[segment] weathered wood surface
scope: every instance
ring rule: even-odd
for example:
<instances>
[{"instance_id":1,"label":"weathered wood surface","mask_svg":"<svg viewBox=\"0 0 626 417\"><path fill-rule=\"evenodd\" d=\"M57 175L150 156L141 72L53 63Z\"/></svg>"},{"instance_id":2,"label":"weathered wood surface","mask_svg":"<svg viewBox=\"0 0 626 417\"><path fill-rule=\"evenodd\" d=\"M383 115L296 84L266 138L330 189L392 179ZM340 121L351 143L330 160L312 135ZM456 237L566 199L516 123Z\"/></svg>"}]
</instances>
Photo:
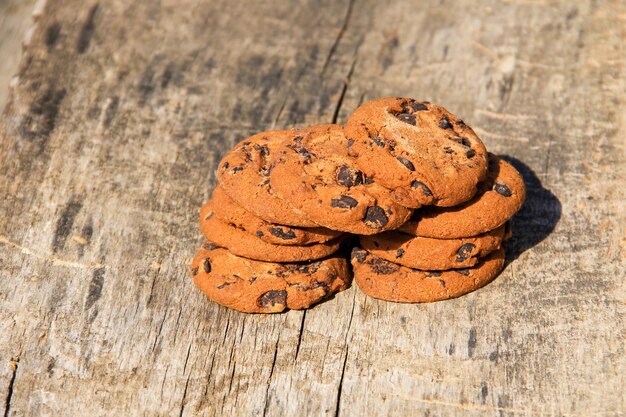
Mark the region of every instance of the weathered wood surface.
<instances>
[{"instance_id":1,"label":"weathered wood surface","mask_svg":"<svg viewBox=\"0 0 626 417\"><path fill-rule=\"evenodd\" d=\"M4 416L43 415L314 415L467 416L489 415L620 416L626 410L624 180L626 3L618 1L511 0L485 5L467 1L277 1L176 0L111 1L49 0L38 18L8 98L0 129L0 387ZM528 203L515 221L509 265L501 276L486 288L459 299L427 305L399 305L368 299L354 287L310 311L268 316L238 314L209 302L194 288L185 268L201 240L196 223L197 208L211 194L216 161L240 138L263 129L343 120L361 101L387 95L413 96L442 104L474 126L492 151L516 158L529 183Z\"/></svg>"},{"instance_id":2,"label":"weathered wood surface","mask_svg":"<svg viewBox=\"0 0 626 417\"><path fill-rule=\"evenodd\" d=\"M0 58L0 99L0 109L3 109L6 101L10 79L16 71L19 63L22 39L28 33L28 29L32 27L31 17L36 0L0 0Z\"/></svg>"}]
</instances>

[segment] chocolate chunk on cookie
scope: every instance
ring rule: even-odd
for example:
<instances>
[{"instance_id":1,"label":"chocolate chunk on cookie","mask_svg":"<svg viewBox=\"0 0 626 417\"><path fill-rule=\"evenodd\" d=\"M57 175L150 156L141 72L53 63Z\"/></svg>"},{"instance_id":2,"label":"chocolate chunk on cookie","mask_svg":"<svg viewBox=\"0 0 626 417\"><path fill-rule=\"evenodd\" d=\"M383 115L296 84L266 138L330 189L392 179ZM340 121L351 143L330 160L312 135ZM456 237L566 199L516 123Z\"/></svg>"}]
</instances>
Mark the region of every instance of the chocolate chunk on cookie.
<instances>
[{"instance_id":1,"label":"chocolate chunk on cookie","mask_svg":"<svg viewBox=\"0 0 626 417\"><path fill-rule=\"evenodd\" d=\"M252 259L271 262L294 262L318 259L328 256L337 251L342 240L341 236L327 242L304 245L275 245L263 240L256 236L234 226L223 222L213 214L212 204L204 205L200 214L200 228L207 241L228 249L232 254Z\"/></svg>"},{"instance_id":2,"label":"chocolate chunk on cookie","mask_svg":"<svg viewBox=\"0 0 626 417\"><path fill-rule=\"evenodd\" d=\"M355 157L358 166L362 172L379 184L394 191L396 201L407 207L418 208L423 205L454 206L468 200L475 194L477 184L485 178L487 167L487 152L484 145L472 130L444 108L428 102L419 102L406 98L383 98L366 103L356 109L347 122L344 132L350 141L349 154Z\"/></svg>"},{"instance_id":3,"label":"chocolate chunk on cookie","mask_svg":"<svg viewBox=\"0 0 626 417\"><path fill-rule=\"evenodd\" d=\"M262 219L268 222L300 227L315 227L320 226L307 218L303 213L274 194L268 178L274 166L274 159L277 149L281 148L283 141L293 139L293 131L267 131L248 137L233 148L222 160L218 166L217 173L218 182L226 194L238 204Z\"/></svg>"},{"instance_id":4,"label":"chocolate chunk on cookie","mask_svg":"<svg viewBox=\"0 0 626 417\"><path fill-rule=\"evenodd\" d=\"M387 230L396 229L410 217L412 210L401 205L393 200L391 191L367 179L354 160L347 154L348 142L341 127L336 125L319 125L297 131L291 141L283 141L284 147L277 151L276 161L270 177L270 183L274 193L304 213L312 221L329 229L365 235L377 233Z\"/></svg>"},{"instance_id":5,"label":"chocolate chunk on cookie","mask_svg":"<svg viewBox=\"0 0 626 417\"><path fill-rule=\"evenodd\" d=\"M504 251L500 249L492 252L471 268L442 271L424 271L396 264L375 256L359 248L353 250L352 262L355 280L360 288L366 295L387 301L407 303L417 303L438 301L458 297L478 289L492 280L500 273L504 266Z\"/></svg>"},{"instance_id":6,"label":"chocolate chunk on cookie","mask_svg":"<svg viewBox=\"0 0 626 417\"><path fill-rule=\"evenodd\" d=\"M218 185L214 190L210 201L205 204L209 206L202 209L203 212L214 212L214 215L223 222L229 224L256 236L260 239L271 244L280 245L305 245L313 243L323 243L338 237L342 232L334 231L323 227L307 228L300 228L288 226L267 222L245 209L234 201L224 192L222 188ZM200 222L202 223L207 220L201 217Z\"/></svg>"},{"instance_id":7,"label":"chocolate chunk on cookie","mask_svg":"<svg viewBox=\"0 0 626 417\"><path fill-rule=\"evenodd\" d=\"M360 236L360 246L376 257L412 268L424 270L436 270L459 269L473 266L483 257L495 250L500 249L505 233L505 226L474 237L451 239L440 239L414 236L396 231L392 231L370 236Z\"/></svg>"},{"instance_id":8,"label":"chocolate chunk on cookie","mask_svg":"<svg viewBox=\"0 0 626 417\"><path fill-rule=\"evenodd\" d=\"M418 236L451 239L481 234L500 227L521 208L525 198L525 186L522 177L514 167L505 161L490 153L489 158L489 169L487 179L479 185L479 189L476 195L470 201L455 207L446 208L436 207L425 207L414 212L412 219L400 227L400 231Z\"/></svg>"},{"instance_id":9,"label":"chocolate chunk on cookie","mask_svg":"<svg viewBox=\"0 0 626 417\"><path fill-rule=\"evenodd\" d=\"M347 262L342 256L333 256L319 261L283 264L257 261L237 256L223 248L206 249L203 245L198 251L191 264L190 272L197 287L211 299L222 305L242 312L253 313L276 313L291 309L305 309L349 287L351 280Z\"/></svg>"}]
</instances>

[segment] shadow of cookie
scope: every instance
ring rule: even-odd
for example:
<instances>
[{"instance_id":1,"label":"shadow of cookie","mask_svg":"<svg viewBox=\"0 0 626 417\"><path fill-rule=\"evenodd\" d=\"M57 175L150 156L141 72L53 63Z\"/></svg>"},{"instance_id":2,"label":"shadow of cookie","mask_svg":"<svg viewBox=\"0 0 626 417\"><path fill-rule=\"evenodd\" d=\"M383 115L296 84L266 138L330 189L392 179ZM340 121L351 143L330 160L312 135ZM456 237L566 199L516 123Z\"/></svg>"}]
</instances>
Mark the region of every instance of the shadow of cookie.
<instances>
[{"instance_id":1,"label":"shadow of cookie","mask_svg":"<svg viewBox=\"0 0 626 417\"><path fill-rule=\"evenodd\" d=\"M505 155L498 156L512 165L519 171L523 178L526 186L526 200L520 211L511 219L512 236L506 243L506 265L518 258L523 252L535 246L544 240L555 228L561 216L562 206L556 195L542 186L541 182L533 170L527 165L516 158Z\"/></svg>"}]
</instances>

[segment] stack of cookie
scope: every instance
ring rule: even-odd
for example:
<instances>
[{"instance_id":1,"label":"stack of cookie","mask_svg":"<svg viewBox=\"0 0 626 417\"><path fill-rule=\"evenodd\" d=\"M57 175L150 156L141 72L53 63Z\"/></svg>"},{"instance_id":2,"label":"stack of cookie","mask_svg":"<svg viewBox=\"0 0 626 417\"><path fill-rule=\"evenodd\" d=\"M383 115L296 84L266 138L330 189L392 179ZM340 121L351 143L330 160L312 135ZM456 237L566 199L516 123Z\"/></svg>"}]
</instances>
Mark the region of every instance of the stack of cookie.
<instances>
[{"instance_id":1,"label":"stack of cookie","mask_svg":"<svg viewBox=\"0 0 626 417\"><path fill-rule=\"evenodd\" d=\"M521 176L511 165L489 153L489 169L487 179L479 185L479 190L471 200L454 207L443 207L429 206L416 211L413 217L398 230L360 238L361 248L353 248L352 259L355 279L364 293L377 298L400 302L431 302L460 296L481 287L497 276L504 266L504 253L501 243L511 236L508 221L524 202L525 188Z\"/></svg>"},{"instance_id":2,"label":"stack of cookie","mask_svg":"<svg viewBox=\"0 0 626 417\"><path fill-rule=\"evenodd\" d=\"M473 131L454 115L431 103L390 97L366 103L356 110L345 126L321 125L295 130L263 132L245 139L224 157L217 169L218 185L200 213L201 229L207 241L194 258L191 272L197 284L212 300L244 312L274 312L308 307L350 286L351 276L341 247L350 235L360 235L360 246L352 249L354 276L361 289L370 296L397 302L424 302L454 297L476 289L497 275L504 265L501 243L507 236L504 223L522 206L525 188L522 179L512 166L490 154Z\"/></svg>"}]
</instances>

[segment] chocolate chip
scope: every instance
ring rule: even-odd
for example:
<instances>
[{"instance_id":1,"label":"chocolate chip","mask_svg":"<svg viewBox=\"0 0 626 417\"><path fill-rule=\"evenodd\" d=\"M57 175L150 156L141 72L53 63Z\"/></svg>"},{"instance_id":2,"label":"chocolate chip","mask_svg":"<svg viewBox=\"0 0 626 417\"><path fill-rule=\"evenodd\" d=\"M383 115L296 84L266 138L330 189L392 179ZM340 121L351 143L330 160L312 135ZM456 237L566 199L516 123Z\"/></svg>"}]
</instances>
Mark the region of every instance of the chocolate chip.
<instances>
[{"instance_id":1,"label":"chocolate chip","mask_svg":"<svg viewBox=\"0 0 626 417\"><path fill-rule=\"evenodd\" d=\"M375 136L369 138L377 145L384 148L385 144L383 140Z\"/></svg>"},{"instance_id":2,"label":"chocolate chip","mask_svg":"<svg viewBox=\"0 0 626 417\"><path fill-rule=\"evenodd\" d=\"M338 199L332 199L331 202L331 207L346 208L353 208L357 206L359 202L355 199L349 196L342 196Z\"/></svg>"},{"instance_id":3,"label":"chocolate chip","mask_svg":"<svg viewBox=\"0 0 626 417\"><path fill-rule=\"evenodd\" d=\"M409 104L409 105L413 111L417 112L418 111L423 111L428 110L428 108L424 103L420 103L415 101L411 101Z\"/></svg>"},{"instance_id":4,"label":"chocolate chip","mask_svg":"<svg viewBox=\"0 0 626 417\"><path fill-rule=\"evenodd\" d=\"M465 276L469 276L470 275L470 271L469 268L464 268L466 269L457 269L456 272L460 274Z\"/></svg>"},{"instance_id":5,"label":"chocolate chip","mask_svg":"<svg viewBox=\"0 0 626 417\"><path fill-rule=\"evenodd\" d=\"M274 164L272 164L268 167L263 167L260 171L260 173L261 175L266 177L270 175L274 167Z\"/></svg>"},{"instance_id":6,"label":"chocolate chip","mask_svg":"<svg viewBox=\"0 0 626 417\"><path fill-rule=\"evenodd\" d=\"M234 167L231 171L234 173L241 171L244 169L243 166L238 166Z\"/></svg>"},{"instance_id":7,"label":"chocolate chip","mask_svg":"<svg viewBox=\"0 0 626 417\"><path fill-rule=\"evenodd\" d=\"M438 277L442 275L442 272L440 271L429 271L427 275L429 277Z\"/></svg>"},{"instance_id":8,"label":"chocolate chip","mask_svg":"<svg viewBox=\"0 0 626 417\"><path fill-rule=\"evenodd\" d=\"M374 182L372 178L369 177L364 174L363 175L363 183L367 185L372 184Z\"/></svg>"},{"instance_id":9,"label":"chocolate chip","mask_svg":"<svg viewBox=\"0 0 626 417\"><path fill-rule=\"evenodd\" d=\"M287 291L285 290L273 290L265 293L259 297L257 302L259 306L264 308L271 307L277 305L281 305L286 307Z\"/></svg>"},{"instance_id":10,"label":"chocolate chip","mask_svg":"<svg viewBox=\"0 0 626 417\"><path fill-rule=\"evenodd\" d=\"M494 190L499 194L506 197L511 197L512 193L508 186L502 183L496 183L494 186Z\"/></svg>"},{"instance_id":11,"label":"chocolate chip","mask_svg":"<svg viewBox=\"0 0 626 417\"><path fill-rule=\"evenodd\" d=\"M431 191L425 184L421 182L416 180L411 183L411 187L414 189L421 188L423 193L427 196L431 196L433 195Z\"/></svg>"},{"instance_id":12,"label":"chocolate chip","mask_svg":"<svg viewBox=\"0 0 626 417\"><path fill-rule=\"evenodd\" d=\"M259 231L256 232L256 235L259 237L263 237L264 235L264 233L263 232L259 230Z\"/></svg>"},{"instance_id":13,"label":"chocolate chip","mask_svg":"<svg viewBox=\"0 0 626 417\"><path fill-rule=\"evenodd\" d=\"M452 129L452 125L447 117L448 116L443 116L439 123L439 127L443 129Z\"/></svg>"},{"instance_id":14,"label":"chocolate chip","mask_svg":"<svg viewBox=\"0 0 626 417\"><path fill-rule=\"evenodd\" d=\"M258 277L255 275L254 275L250 277L249 282L251 284L253 284L256 280Z\"/></svg>"},{"instance_id":15,"label":"chocolate chip","mask_svg":"<svg viewBox=\"0 0 626 417\"><path fill-rule=\"evenodd\" d=\"M401 248L396 251L396 258L402 258L404 254L405 250Z\"/></svg>"},{"instance_id":16,"label":"chocolate chip","mask_svg":"<svg viewBox=\"0 0 626 417\"><path fill-rule=\"evenodd\" d=\"M210 273L211 271L211 265L210 260L209 258L205 258L203 262L203 268L206 273Z\"/></svg>"},{"instance_id":17,"label":"chocolate chip","mask_svg":"<svg viewBox=\"0 0 626 417\"><path fill-rule=\"evenodd\" d=\"M448 147L444 147L444 149L445 153L450 154L454 154L455 152L452 148Z\"/></svg>"},{"instance_id":18,"label":"chocolate chip","mask_svg":"<svg viewBox=\"0 0 626 417\"><path fill-rule=\"evenodd\" d=\"M297 152L308 161L309 160L311 159L312 155L306 148L302 147L301 147L297 149Z\"/></svg>"},{"instance_id":19,"label":"chocolate chip","mask_svg":"<svg viewBox=\"0 0 626 417\"><path fill-rule=\"evenodd\" d=\"M265 145L257 145L259 144L253 146L254 149L260 152L261 156L266 156L270 154L270 152L269 148Z\"/></svg>"},{"instance_id":20,"label":"chocolate chip","mask_svg":"<svg viewBox=\"0 0 626 417\"><path fill-rule=\"evenodd\" d=\"M223 166L222 164L222 169L228 169L229 166L229 162L224 162Z\"/></svg>"},{"instance_id":21,"label":"chocolate chip","mask_svg":"<svg viewBox=\"0 0 626 417\"><path fill-rule=\"evenodd\" d=\"M327 283L326 282L322 282L315 280L314 280L311 285L310 289L313 289L322 288L324 292L324 296L328 295L331 291L331 290ZM335 278L330 278L333 279Z\"/></svg>"},{"instance_id":22,"label":"chocolate chip","mask_svg":"<svg viewBox=\"0 0 626 417\"><path fill-rule=\"evenodd\" d=\"M301 142L303 138L302 136L295 136L293 139L293 141L297 142Z\"/></svg>"},{"instance_id":23,"label":"chocolate chip","mask_svg":"<svg viewBox=\"0 0 626 417\"><path fill-rule=\"evenodd\" d=\"M293 230L290 230L286 232L281 228L279 227L273 227L269 229L270 233L275 236L285 240L294 239L296 236Z\"/></svg>"},{"instance_id":24,"label":"chocolate chip","mask_svg":"<svg viewBox=\"0 0 626 417\"><path fill-rule=\"evenodd\" d=\"M467 147L471 147L471 143L467 138L463 137L452 137L448 139L463 145Z\"/></svg>"},{"instance_id":25,"label":"chocolate chip","mask_svg":"<svg viewBox=\"0 0 626 417\"><path fill-rule=\"evenodd\" d=\"M370 263L370 267L373 272L377 274L383 275L387 275L396 272L400 267L400 265L395 264L380 258L374 258Z\"/></svg>"},{"instance_id":26,"label":"chocolate chip","mask_svg":"<svg viewBox=\"0 0 626 417\"><path fill-rule=\"evenodd\" d=\"M399 120L405 123L415 126L416 124L416 116L410 113L399 113L393 115Z\"/></svg>"},{"instance_id":27,"label":"chocolate chip","mask_svg":"<svg viewBox=\"0 0 626 417\"><path fill-rule=\"evenodd\" d=\"M466 152L466 153L467 158L471 158L470 159L475 156L475 151L472 149L468 149Z\"/></svg>"},{"instance_id":28,"label":"chocolate chip","mask_svg":"<svg viewBox=\"0 0 626 417\"><path fill-rule=\"evenodd\" d=\"M313 156L306 148L298 143L299 144L293 145L288 145L288 147L299 154L299 155L303 157L305 161L303 163L308 164Z\"/></svg>"},{"instance_id":29,"label":"chocolate chip","mask_svg":"<svg viewBox=\"0 0 626 417\"><path fill-rule=\"evenodd\" d=\"M375 228L381 228L385 226L388 222L388 218L385 213L384 209L378 206L372 206L367 209L365 217L363 221L368 227Z\"/></svg>"},{"instance_id":30,"label":"chocolate chip","mask_svg":"<svg viewBox=\"0 0 626 417\"><path fill-rule=\"evenodd\" d=\"M470 243L466 243L466 244L461 245L459 249L457 251L457 255L456 262L462 262L466 260L469 257L476 246L474 244Z\"/></svg>"},{"instance_id":31,"label":"chocolate chip","mask_svg":"<svg viewBox=\"0 0 626 417\"><path fill-rule=\"evenodd\" d=\"M337 183L346 187L352 187L363 183L363 176L362 172L354 168L344 165L339 168L337 175Z\"/></svg>"},{"instance_id":32,"label":"chocolate chip","mask_svg":"<svg viewBox=\"0 0 626 417\"><path fill-rule=\"evenodd\" d=\"M214 244L215 243L208 242L204 242L202 246L205 250L211 251L219 248L219 246Z\"/></svg>"},{"instance_id":33,"label":"chocolate chip","mask_svg":"<svg viewBox=\"0 0 626 417\"><path fill-rule=\"evenodd\" d=\"M458 120L455 124L458 126L462 128L466 128L467 127L463 120Z\"/></svg>"},{"instance_id":34,"label":"chocolate chip","mask_svg":"<svg viewBox=\"0 0 626 417\"><path fill-rule=\"evenodd\" d=\"M366 259L368 255L368 252L358 247L354 247L351 252L351 260L352 260L356 259L359 263L363 263Z\"/></svg>"},{"instance_id":35,"label":"chocolate chip","mask_svg":"<svg viewBox=\"0 0 626 417\"><path fill-rule=\"evenodd\" d=\"M225 282L222 284L217 286L216 288L219 289L223 289L223 288L228 286L232 284L234 284L234 282Z\"/></svg>"},{"instance_id":36,"label":"chocolate chip","mask_svg":"<svg viewBox=\"0 0 626 417\"><path fill-rule=\"evenodd\" d=\"M403 157L398 156L396 159L401 163L408 169L411 171L415 171L415 168L411 161Z\"/></svg>"},{"instance_id":37,"label":"chocolate chip","mask_svg":"<svg viewBox=\"0 0 626 417\"><path fill-rule=\"evenodd\" d=\"M295 273L306 274L310 275L314 273L318 270L322 263L318 262L308 263L301 263L285 264L283 265L284 271L291 273Z\"/></svg>"},{"instance_id":38,"label":"chocolate chip","mask_svg":"<svg viewBox=\"0 0 626 417\"><path fill-rule=\"evenodd\" d=\"M354 139L348 139L347 144L347 148L351 148L355 141Z\"/></svg>"},{"instance_id":39,"label":"chocolate chip","mask_svg":"<svg viewBox=\"0 0 626 417\"><path fill-rule=\"evenodd\" d=\"M196 276L197 275L199 271L199 267L195 267L191 269L191 272L193 276Z\"/></svg>"}]
</instances>

